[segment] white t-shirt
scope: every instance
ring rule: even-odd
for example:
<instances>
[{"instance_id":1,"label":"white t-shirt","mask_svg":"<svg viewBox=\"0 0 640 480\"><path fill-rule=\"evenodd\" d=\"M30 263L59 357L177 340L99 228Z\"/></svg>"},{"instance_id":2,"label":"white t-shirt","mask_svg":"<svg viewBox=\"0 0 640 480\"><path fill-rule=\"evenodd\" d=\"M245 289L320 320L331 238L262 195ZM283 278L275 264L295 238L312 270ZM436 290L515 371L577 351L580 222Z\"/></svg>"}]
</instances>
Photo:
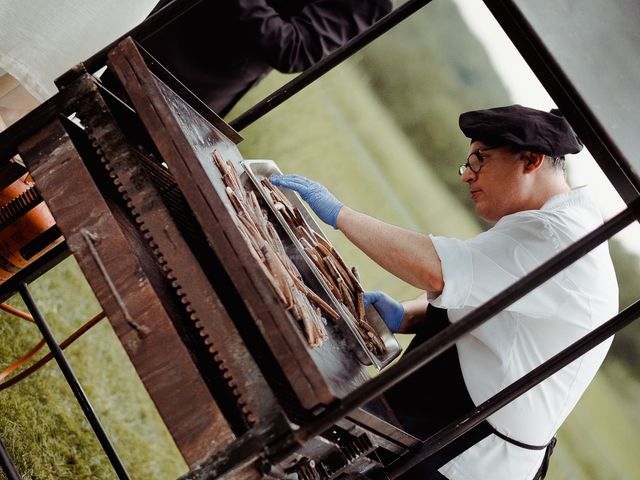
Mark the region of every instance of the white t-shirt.
<instances>
[{"instance_id":1,"label":"white t-shirt","mask_svg":"<svg viewBox=\"0 0 640 480\"><path fill-rule=\"evenodd\" d=\"M618 313L618 287L608 249L605 243L570 266L457 342L462 372L470 395L477 406ZM602 219L588 189L583 187L553 197L539 210L524 211L505 216L491 229L468 241L433 236L432 241L441 260L445 286L443 292L430 302L435 306L447 309L450 321L455 322L570 245L602 224ZM600 366L611 343L609 339L489 417L490 423L504 435L531 445L547 444L573 408ZM441 468L440 472L451 480L531 480L541 463L545 452L524 449L491 435Z\"/></svg>"}]
</instances>

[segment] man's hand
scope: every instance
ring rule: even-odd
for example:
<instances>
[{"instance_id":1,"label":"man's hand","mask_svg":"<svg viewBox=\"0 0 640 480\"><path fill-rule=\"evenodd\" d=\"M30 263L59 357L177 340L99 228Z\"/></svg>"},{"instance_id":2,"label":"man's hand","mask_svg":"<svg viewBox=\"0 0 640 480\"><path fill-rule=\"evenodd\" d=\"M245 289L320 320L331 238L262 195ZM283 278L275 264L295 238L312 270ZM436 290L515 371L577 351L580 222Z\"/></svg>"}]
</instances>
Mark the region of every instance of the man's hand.
<instances>
[{"instance_id":1,"label":"man's hand","mask_svg":"<svg viewBox=\"0 0 640 480\"><path fill-rule=\"evenodd\" d=\"M269 178L270 182L275 186L287 188L298 192L302 198L316 214L321 220L335 228L338 215L343 204L338 200L321 184L298 175L274 175Z\"/></svg>"},{"instance_id":2,"label":"man's hand","mask_svg":"<svg viewBox=\"0 0 640 480\"><path fill-rule=\"evenodd\" d=\"M404 306L381 291L376 291L374 292L365 292L364 297L365 306L373 305L389 328L393 333L397 333L400 329L405 312Z\"/></svg>"}]
</instances>

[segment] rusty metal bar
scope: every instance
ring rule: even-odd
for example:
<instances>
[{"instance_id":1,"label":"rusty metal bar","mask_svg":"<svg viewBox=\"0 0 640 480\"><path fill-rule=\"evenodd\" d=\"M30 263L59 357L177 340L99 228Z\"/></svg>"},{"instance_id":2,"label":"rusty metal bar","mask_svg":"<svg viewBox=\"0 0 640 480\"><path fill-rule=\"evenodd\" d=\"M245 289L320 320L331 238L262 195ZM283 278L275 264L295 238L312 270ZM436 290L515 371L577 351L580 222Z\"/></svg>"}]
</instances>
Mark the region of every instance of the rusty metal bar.
<instances>
[{"instance_id":1,"label":"rusty metal bar","mask_svg":"<svg viewBox=\"0 0 640 480\"><path fill-rule=\"evenodd\" d=\"M19 144L35 133L58 114L60 98L58 94L56 94L38 106L26 115L21 118L0 133L0 165L9 162L12 157L18 153L17 150Z\"/></svg>"},{"instance_id":2,"label":"rusty metal bar","mask_svg":"<svg viewBox=\"0 0 640 480\"><path fill-rule=\"evenodd\" d=\"M240 131L263 116L320 77L398 24L424 6L431 2L431 0L409 0L379 20L368 29L358 35L323 59L319 61L279 89L230 122L230 124L235 130Z\"/></svg>"},{"instance_id":3,"label":"rusty metal bar","mask_svg":"<svg viewBox=\"0 0 640 480\"><path fill-rule=\"evenodd\" d=\"M427 439L404 456L396 460L385 469L383 478L395 478L429 457L459 437L473 428L498 410L543 381L637 319L640 315L640 299L633 304L593 331L571 345L483 403L464 416L456 420L449 425Z\"/></svg>"},{"instance_id":4,"label":"rusty metal bar","mask_svg":"<svg viewBox=\"0 0 640 480\"><path fill-rule=\"evenodd\" d=\"M30 264L20 270L10 278L0 285L0 301L3 302L17 292L20 284L31 282L47 271L54 267L71 254L65 241L54 247L43 255Z\"/></svg>"},{"instance_id":5,"label":"rusty metal bar","mask_svg":"<svg viewBox=\"0 0 640 480\"><path fill-rule=\"evenodd\" d=\"M117 475L120 480L129 480L130 478L127 472L87 397L72 369L65 357L46 321L39 310L25 283L19 285L19 293L33 317L41 333L60 368L101 445L112 465Z\"/></svg>"},{"instance_id":6,"label":"rusty metal bar","mask_svg":"<svg viewBox=\"0 0 640 480\"><path fill-rule=\"evenodd\" d=\"M0 440L0 464L2 467L2 469L6 475L8 480L21 480L21 478L7 451L1 439Z\"/></svg>"}]
</instances>

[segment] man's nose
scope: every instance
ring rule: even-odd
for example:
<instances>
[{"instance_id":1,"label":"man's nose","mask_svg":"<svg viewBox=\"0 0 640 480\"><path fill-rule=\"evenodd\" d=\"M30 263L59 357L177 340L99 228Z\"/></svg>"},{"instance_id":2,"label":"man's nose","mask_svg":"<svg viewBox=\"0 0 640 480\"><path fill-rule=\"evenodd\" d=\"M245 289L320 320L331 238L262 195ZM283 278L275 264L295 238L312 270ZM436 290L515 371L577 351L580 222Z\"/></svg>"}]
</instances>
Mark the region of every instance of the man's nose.
<instances>
[{"instance_id":1,"label":"man's nose","mask_svg":"<svg viewBox=\"0 0 640 480\"><path fill-rule=\"evenodd\" d=\"M460 177L461 179L464 183L468 183L475 180L477 178L477 174L472 171L471 168L467 167L463 172L462 176Z\"/></svg>"}]
</instances>

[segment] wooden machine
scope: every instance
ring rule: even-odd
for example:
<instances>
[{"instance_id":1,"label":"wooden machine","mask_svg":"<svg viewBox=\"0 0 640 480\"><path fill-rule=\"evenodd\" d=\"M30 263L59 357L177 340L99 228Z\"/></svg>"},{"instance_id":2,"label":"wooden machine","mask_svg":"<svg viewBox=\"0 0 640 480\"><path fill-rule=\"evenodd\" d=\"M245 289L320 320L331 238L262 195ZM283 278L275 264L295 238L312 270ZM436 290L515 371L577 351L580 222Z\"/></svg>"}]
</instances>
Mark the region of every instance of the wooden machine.
<instances>
[{"instance_id":1,"label":"wooden machine","mask_svg":"<svg viewBox=\"0 0 640 480\"><path fill-rule=\"evenodd\" d=\"M129 38L110 51L105 81L99 81L79 67L65 76L60 115L17 148L71 253L75 257L192 472L186 478L264 478L333 479L377 469L415 444L417 440L394 426L381 401L357 410L302 446L272 446L320 414L327 405L351 392L369 378L364 364L387 365L401 349L382 321L370 314L371 337L382 343L377 353L367 350L367 332L359 331L354 318L365 314L356 291L349 312L338 299L346 286L327 282L299 246L324 239L311 228L308 239L298 240L277 210L270 210L260 195L260 179L268 175L262 162L245 164L234 142L242 137L216 116L199 114L148 68L155 62ZM276 262L300 272L291 278L312 300L306 302L319 317L323 338L312 340L303 327L306 321L273 284L279 280L268 262L271 254L251 246L236 199L252 192L261 203L253 210L263 214L284 256ZM230 195L225 168L237 172L238 191ZM350 271L331 263L345 275L341 283L359 284ZM295 207L303 224L313 224L299 202Z\"/></svg>"}]
</instances>

